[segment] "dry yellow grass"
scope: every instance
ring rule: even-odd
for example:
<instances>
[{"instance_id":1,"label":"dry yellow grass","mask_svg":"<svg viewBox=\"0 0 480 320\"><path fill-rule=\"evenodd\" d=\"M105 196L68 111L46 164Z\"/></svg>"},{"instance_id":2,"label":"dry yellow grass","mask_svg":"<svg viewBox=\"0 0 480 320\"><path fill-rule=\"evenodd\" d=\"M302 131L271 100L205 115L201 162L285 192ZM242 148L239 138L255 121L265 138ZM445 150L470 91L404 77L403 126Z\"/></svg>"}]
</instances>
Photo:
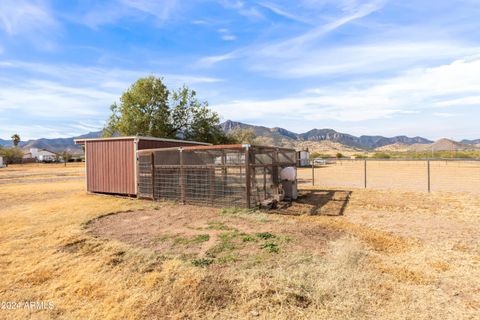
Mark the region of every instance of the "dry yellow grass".
<instances>
[{"instance_id":1,"label":"dry yellow grass","mask_svg":"<svg viewBox=\"0 0 480 320\"><path fill-rule=\"evenodd\" d=\"M329 242L325 255L284 250L276 254L257 255L240 263L215 264L205 268L193 266L188 260L166 258L154 251L113 240L93 237L84 223L94 218L108 213L161 207L159 203L106 196L85 194L83 180L60 181L33 179L27 183L8 183L0 185L0 301L49 301L54 303L53 310L0 310L0 319L165 319L203 318L234 319L242 318L277 319L473 319L479 315L480 283L479 199L474 196L449 194L445 196L395 192L354 190L344 215L339 217L300 217L257 214L239 214L236 218L256 222L272 220L286 225L304 223L341 231L345 235ZM65 168L58 166L27 166L25 172L53 176ZM22 175L23 166L0 172L0 177L15 170ZM74 166L69 169L73 174L82 168Z\"/></svg>"},{"instance_id":2,"label":"dry yellow grass","mask_svg":"<svg viewBox=\"0 0 480 320\"><path fill-rule=\"evenodd\" d=\"M397 161L393 160L383 161L367 160L367 187L374 189L385 189L420 192L427 192L428 188L427 162L423 160L413 161ZM431 190L435 192L468 192L479 193L480 175L480 161L431 161L430 167L431 181ZM315 168L315 184L326 187L364 188L364 162L346 160ZM309 168L298 168L298 174L300 180L307 184L311 183L313 171Z\"/></svg>"}]
</instances>

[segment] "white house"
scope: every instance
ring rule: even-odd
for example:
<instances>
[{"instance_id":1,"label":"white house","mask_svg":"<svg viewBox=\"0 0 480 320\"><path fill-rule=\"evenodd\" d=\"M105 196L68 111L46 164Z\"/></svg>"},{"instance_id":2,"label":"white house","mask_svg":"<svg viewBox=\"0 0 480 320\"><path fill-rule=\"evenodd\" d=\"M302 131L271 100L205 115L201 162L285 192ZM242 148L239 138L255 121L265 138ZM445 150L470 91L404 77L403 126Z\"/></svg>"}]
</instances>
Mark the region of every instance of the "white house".
<instances>
[{"instance_id":1,"label":"white house","mask_svg":"<svg viewBox=\"0 0 480 320\"><path fill-rule=\"evenodd\" d=\"M3 157L1 155L0 158L0 168L4 167Z\"/></svg>"},{"instance_id":2,"label":"white house","mask_svg":"<svg viewBox=\"0 0 480 320\"><path fill-rule=\"evenodd\" d=\"M25 154L24 153L23 159L34 159L41 162L49 162L56 161L58 157L56 153L43 149L34 148L30 148L30 152Z\"/></svg>"}]
</instances>

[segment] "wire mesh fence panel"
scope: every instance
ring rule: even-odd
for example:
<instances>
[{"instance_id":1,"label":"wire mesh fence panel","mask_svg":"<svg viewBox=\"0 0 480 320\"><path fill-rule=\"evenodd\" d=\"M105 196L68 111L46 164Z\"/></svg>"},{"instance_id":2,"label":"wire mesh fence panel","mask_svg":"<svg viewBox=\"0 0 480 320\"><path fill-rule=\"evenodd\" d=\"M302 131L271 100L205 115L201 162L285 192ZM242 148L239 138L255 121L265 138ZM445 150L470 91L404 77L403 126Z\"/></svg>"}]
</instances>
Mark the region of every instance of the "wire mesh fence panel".
<instances>
[{"instance_id":1,"label":"wire mesh fence panel","mask_svg":"<svg viewBox=\"0 0 480 320\"><path fill-rule=\"evenodd\" d=\"M298 184L308 186L313 184L327 188L359 188L388 189L404 191L426 192L431 191L461 192L480 193L480 160L443 160L439 159L423 160L372 160L342 160L311 168L298 168Z\"/></svg>"},{"instance_id":2,"label":"wire mesh fence panel","mask_svg":"<svg viewBox=\"0 0 480 320\"><path fill-rule=\"evenodd\" d=\"M430 161L431 181L431 185L432 191L463 192L480 193L480 161Z\"/></svg>"},{"instance_id":3,"label":"wire mesh fence panel","mask_svg":"<svg viewBox=\"0 0 480 320\"><path fill-rule=\"evenodd\" d=\"M392 189L406 191L419 191L423 192L428 191L428 172L427 163L425 160L415 161L375 160L367 160L367 188L378 189Z\"/></svg>"},{"instance_id":4,"label":"wire mesh fence panel","mask_svg":"<svg viewBox=\"0 0 480 320\"><path fill-rule=\"evenodd\" d=\"M213 206L252 207L264 200L273 197L279 193L279 170L288 165L296 166L296 154L294 150L281 149L268 147L254 147L238 145L228 147L216 146L149 150L139 151L138 172L139 170L138 196L159 199L177 200L186 203L199 204ZM280 157L282 162L278 162Z\"/></svg>"},{"instance_id":5,"label":"wire mesh fence panel","mask_svg":"<svg viewBox=\"0 0 480 320\"><path fill-rule=\"evenodd\" d=\"M138 197L144 198L148 198L152 197L152 168L152 158L149 154L147 155L140 155L138 159L138 186L137 193Z\"/></svg>"},{"instance_id":6,"label":"wire mesh fence panel","mask_svg":"<svg viewBox=\"0 0 480 320\"><path fill-rule=\"evenodd\" d=\"M180 195L180 181L179 168L175 168L161 167L157 166L155 169L155 174L154 181L155 179L154 190L154 199L178 200Z\"/></svg>"},{"instance_id":7,"label":"wire mesh fence panel","mask_svg":"<svg viewBox=\"0 0 480 320\"><path fill-rule=\"evenodd\" d=\"M312 181L316 185L335 188L337 187L364 188L364 161L333 161L325 165L317 165L313 168L302 168L297 169L299 185L311 185ZM314 181L311 180L313 174Z\"/></svg>"}]
</instances>

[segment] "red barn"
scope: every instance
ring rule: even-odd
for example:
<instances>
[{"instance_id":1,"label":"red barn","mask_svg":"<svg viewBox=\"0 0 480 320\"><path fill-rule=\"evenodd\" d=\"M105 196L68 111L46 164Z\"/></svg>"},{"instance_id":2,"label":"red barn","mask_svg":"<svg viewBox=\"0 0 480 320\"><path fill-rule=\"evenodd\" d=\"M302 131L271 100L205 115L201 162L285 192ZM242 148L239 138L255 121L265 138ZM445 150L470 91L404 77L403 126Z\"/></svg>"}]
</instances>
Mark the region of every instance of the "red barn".
<instances>
[{"instance_id":1,"label":"red barn","mask_svg":"<svg viewBox=\"0 0 480 320\"><path fill-rule=\"evenodd\" d=\"M116 194L135 196L137 193L137 150L165 148L200 145L210 145L205 143L189 141L137 136L129 137L98 138L92 139L76 139L75 143L84 146L86 166L86 187L88 192Z\"/></svg>"}]
</instances>

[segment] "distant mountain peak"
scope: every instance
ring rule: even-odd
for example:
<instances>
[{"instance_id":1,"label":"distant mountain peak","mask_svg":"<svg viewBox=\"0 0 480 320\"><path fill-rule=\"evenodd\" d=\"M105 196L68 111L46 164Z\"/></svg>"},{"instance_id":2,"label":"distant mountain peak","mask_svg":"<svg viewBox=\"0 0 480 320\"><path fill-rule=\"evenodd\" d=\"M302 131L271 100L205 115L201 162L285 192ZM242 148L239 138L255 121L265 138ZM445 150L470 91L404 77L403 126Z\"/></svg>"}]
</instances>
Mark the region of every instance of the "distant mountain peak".
<instances>
[{"instance_id":1,"label":"distant mountain peak","mask_svg":"<svg viewBox=\"0 0 480 320\"><path fill-rule=\"evenodd\" d=\"M228 120L219 125L226 133L230 132L236 128L248 128L253 129L260 141L264 144L293 147L303 144L320 143L334 143L337 149L342 145L355 150L372 150L391 145L397 149L402 148L413 147L421 149L432 148L439 150L443 148L455 149L476 148L480 143L480 139L474 140L463 140L459 143L449 139L444 139L434 142L422 137L409 137L402 135L391 137L362 135L358 137L350 134L342 133L330 128L316 129L312 129L304 133L296 133L280 127L275 127L271 128L263 126L252 125L236 121ZM81 148L73 143L74 137L69 138L47 139L41 139L25 141L20 142L20 147L28 150L30 148L43 148L57 153L67 149L71 152L82 152ZM101 136L101 131L87 133L75 138L96 138ZM4 140L0 139L0 146L11 146L11 140Z\"/></svg>"}]
</instances>

